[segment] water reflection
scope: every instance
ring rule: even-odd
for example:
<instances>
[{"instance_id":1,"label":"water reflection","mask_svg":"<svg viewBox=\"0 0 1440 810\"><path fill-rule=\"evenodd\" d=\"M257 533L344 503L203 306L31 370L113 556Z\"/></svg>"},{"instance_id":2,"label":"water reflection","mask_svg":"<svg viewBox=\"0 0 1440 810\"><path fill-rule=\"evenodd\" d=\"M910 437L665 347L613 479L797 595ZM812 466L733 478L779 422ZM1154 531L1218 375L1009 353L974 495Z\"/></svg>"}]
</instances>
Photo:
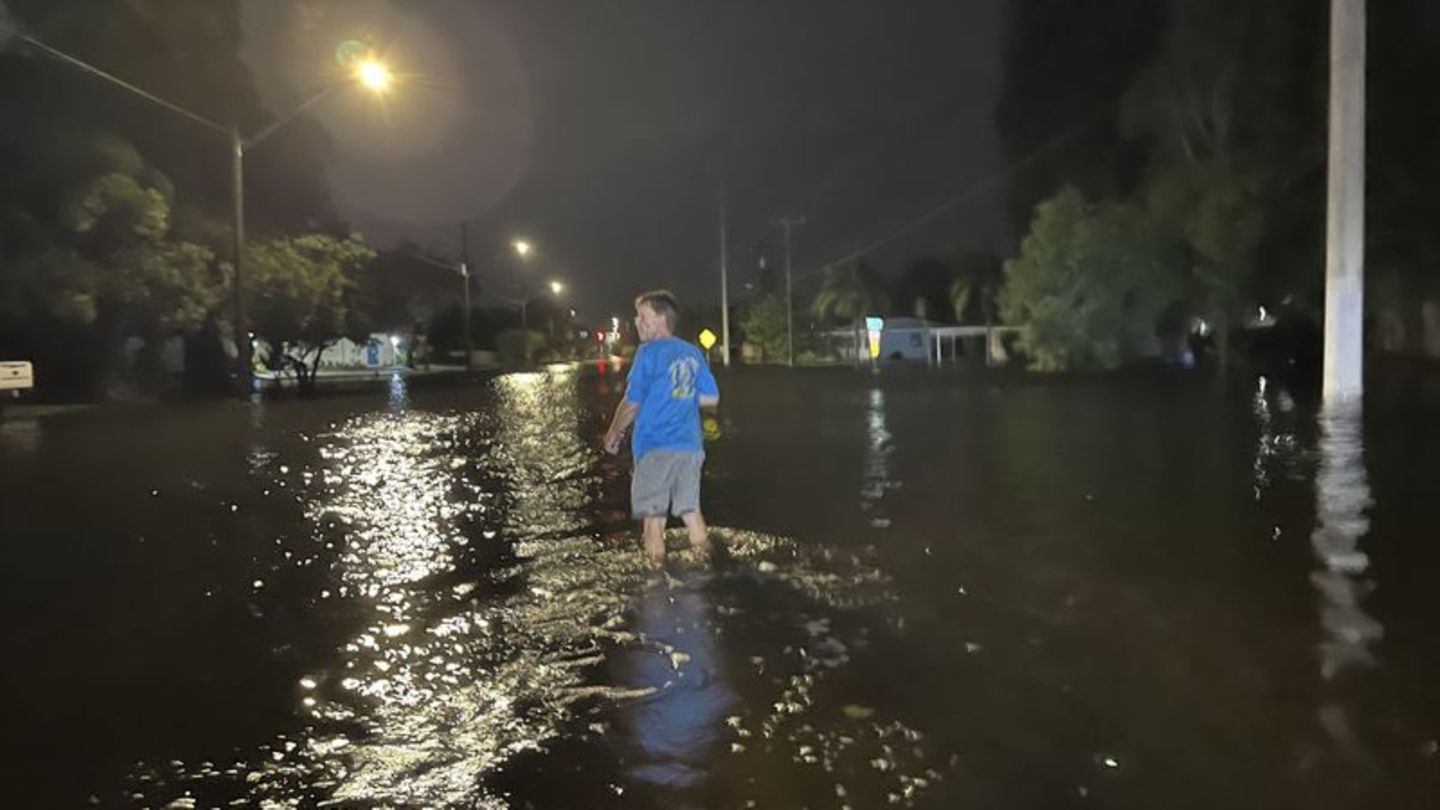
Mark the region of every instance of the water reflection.
<instances>
[{"instance_id":1,"label":"water reflection","mask_svg":"<svg viewBox=\"0 0 1440 810\"><path fill-rule=\"evenodd\" d=\"M1252 399L1252 411L1258 430L1257 444L1253 463L1252 480L1254 500L1259 501L1272 486L1278 467L1293 462L1295 456L1296 438L1293 428L1294 401L1289 392L1282 387L1274 386L1264 374L1257 378L1257 387Z\"/></svg>"},{"instance_id":2,"label":"water reflection","mask_svg":"<svg viewBox=\"0 0 1440 810\"><path fill-rule=\"evenodd\" d=\"M33 453L37 450L40 444L42 433L39 419L7 417L0 413L0 448L26 454Z\"/></svg>"},{"instance_id":3,"label":"water reflection","mask_svg":"<svg viewBox=\"0 0 1440 810\"><path fill-rule=\"evenodd\" d=\"M612 747L617 736L586 737L578 711L611 713L638 755L613 779L672 793L702 790L718 765L744 757L747 769L774 774L782 786L817 766L859 806L873 800L909 807L940 777L941 760L917 731L872 705L838 707L824 692L885 622L846 619L848 611L878 612L898 599L887 575L855 556L804 547L792 539L717 527L730 561L715 571L690 568L659 576L632 544L615 542L595 516L610 513L598 451L581 438L582 413L576 375L537 373L496 378L481 409L444 413L387 408L340 423L316 438L310 460L265 450L251 460L251 473L276 488L287 481L307 505L308 533L280 565L313 571L296 606L342 633L334 646L307 658L292 687L299 723L233 760L139 765L128 783L135 804L153 807L193 799L197 806L511 807L494 778L561 737ZM883 395L874 392L874 456L866 466L881 494L890 487ZM285 571L265 569L266 583L286 581ZM720 643L739 634L741 652ZM735 684L736 671L748 675L745 691Z\"/></svg>"},{"instance_id":4,"label":"water reflection","mask_svg":"<svg viewBox=\"0 0 1440 810\"><path fill-rule=\"evenodd\" d=\"M710 576L689 570L678 579L658 574L638 601L633 629L645 644L625 655L621 662L622 680L628 686L655 691L653 695L633 702L621 717L642 756L630 769L631 778L668 787L692 787L706 776L706 765L722 744L726 729L724 719L738 699L728 684L717 648L715 623L706 589Z\"/></svg>"},{"instance_id":5,"label":"water reflection","mask_svg":"<svg viewBox=\"0 0 1440 810\"><path fill-rule=\"evenodd\" d=\"M1375 665L1371 647L1383 636L1383 626L1364 609L1363 603L1375 586L1367 576L1369 558L1359 546L1371 527L1367 511L1372 503L1363 456L1361 413L1357 405L1325 408L1320 414L1319 463L1316 480L1316 527L1310 540L1319 566L1310 577L1318 592L1323 638L1319 650L1322 685L1319 717L1322 727L1342 747L1354 751L1355 742L1346 675Z\"/></svg>"},{"instance_id":6,"label":"water reflection","mask_svg":"<svg viewBox=\"0 0 1440 810\"><path fill-rule=\"evenodd\" d=\"M877 387L869 390L865 419L866 437L863 478L860 493L861 508L870 515L870 524L876 528L887 528L891 522L881 508L881 503L887 492L899 487L899 482L891 478L890 457L893 451L892 435L888 429L886 419L885 392Z\"/></svg>"},{"instance_id":7,"label":"water reflection","mask_svg":"<svg viewBox=\"0 0 1440 810\"><path fill-rule=\"evenodd\" d=\"M388 384L388 402L390 413L396 414L405 410L409 407L408 381L402 372L397 371L391 374Z\"/></svg>"}]
</instances>

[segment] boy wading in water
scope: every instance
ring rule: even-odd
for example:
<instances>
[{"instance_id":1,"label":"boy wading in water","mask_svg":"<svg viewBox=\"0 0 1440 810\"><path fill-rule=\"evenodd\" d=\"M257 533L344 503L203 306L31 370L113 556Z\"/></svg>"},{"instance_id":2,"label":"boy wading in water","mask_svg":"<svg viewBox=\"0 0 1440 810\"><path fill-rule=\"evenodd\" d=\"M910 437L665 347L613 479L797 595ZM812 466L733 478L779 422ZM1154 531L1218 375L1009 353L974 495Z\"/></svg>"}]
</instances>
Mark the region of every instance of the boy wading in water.
<instances>
[{"instance_id":1,"label":"boy wading in water","mask_svg":"<svg viewBox=\"0 0 1440 810\"><path fill-rule=\"evenodd\" d=\"M635 425L632 443L634 466L631 491L633 515L643 523L643 548L657 562L665 557L664 531L668 514L678 515L686 526L692 547L709 553L707 530L700 508L700 483L704 454L699 409L718 405L719 394L716 382L698 347L673 336L677 307L674 295L661 289L641 294L635 301L635 324L641 341L628 376L626 390L604 438L605 451L616 455L628 426Z\"/></svg>"}]
</instances>

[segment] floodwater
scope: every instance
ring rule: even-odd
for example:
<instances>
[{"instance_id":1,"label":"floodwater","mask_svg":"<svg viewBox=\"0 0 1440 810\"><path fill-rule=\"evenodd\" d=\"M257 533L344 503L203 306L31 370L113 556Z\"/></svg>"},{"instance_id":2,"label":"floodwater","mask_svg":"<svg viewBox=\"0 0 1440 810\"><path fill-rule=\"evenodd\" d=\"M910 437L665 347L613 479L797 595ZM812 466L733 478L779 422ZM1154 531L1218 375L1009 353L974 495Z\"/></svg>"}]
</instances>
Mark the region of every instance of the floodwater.
<instances>
[{"instance_id":1,"label":"floodwater","mask_svg":"<svg viewBox=\"0 0 1440 810\"><path fill-rule=\"evenodd\" d=\"M678 549L660 571L641 558L626 511L629 459L604 456L597 444L625 371L612 366L505 375L467 386L313 399L111 410L0 423L0 526L5 556L0 621L5 728L0 804L17 807L928 808L1429 808L1440 806L1440 549L1435 538L1440 390L1424 379L1373 386L1363 415L1318 412L1312 399L1268 378L1035 378L918 370L744 370L721 376L722 410L707 422L706 511L725 552L708 564Z\"/></svg>"}]
</instances>

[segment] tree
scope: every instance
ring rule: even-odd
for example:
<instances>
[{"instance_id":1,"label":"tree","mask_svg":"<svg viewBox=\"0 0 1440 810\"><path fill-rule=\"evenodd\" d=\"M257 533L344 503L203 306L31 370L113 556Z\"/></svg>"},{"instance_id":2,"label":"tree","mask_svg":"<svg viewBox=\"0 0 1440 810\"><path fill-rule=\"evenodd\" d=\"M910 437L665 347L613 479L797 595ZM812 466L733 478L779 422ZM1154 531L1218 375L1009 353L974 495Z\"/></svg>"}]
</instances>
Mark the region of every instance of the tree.
<instances>
[{"instance_id":1,"label":"tree","mask_svg":"<svg viewBox=\"0 0 1440 810\"><path fill-rule=\"evenodd\" d=\"M213 255L229 251L229 229L215 224L228 218L230 195L225 138L0 35L0 92L7 100L5 125L0 131L0 305L0 351L36 360L44 387L88 395L126 369L116 363L124 337L143 336L146 349L137 359L142 365L151 361L160 337L187 332L187 345L198 331L215 339L225 275ZM234 1L180 5L166 0L8 0L0 10L7 22L130 82L214 120L254 132L271 120L240 56L240 9ZM315 156L324 136L317 124L301 118L257 152L246 169L252 227L259 231L312 226L331 219L321 163Z\"/></svg>"},{"instance_id":2,"label":"tree","mask_svg":"<svg viewBox=\"0 0 1440 810\"><path fill-rule=\"evenodd\" d=\"M1103 3L1078 3L1073 0L1013 0L1005 4L1006 24L1002 53L1005 80L996 111L996 125L1008 159L1009 214L1013 222L1023 222L1031 216L1036 205L1064 185L1073 185L1092 197L1122 193L1131 187L1144 159L1144 144L1124 140L1113 113L1117 101L1154 53L1164 32L1166 4L1157 0L1113 0Z\"/></svg>"},{"instance_id":3,"label":"tree","mask_svg":"<svg viewBox=\"0 0 1440 810\"><path fill-rule=\"evenodd\" d=\"M1008 323L1027 327L1020 341L1035 370L1050 371L1092 367L1113 368L1128 359L1153 353L1157 323L1162 313L1181 295L1177 273L1168 269L1152 222L1144 210L1132 204L1114 202L1092 205L1076 189L1068 188L1038 206L1032 228L1022 243L1020 255L1005 264L1006 285L1000 296L1001 313Z\"/></svg>"},{"instance_id":4,"label":"tree","mask_svg":"<svg viewBox=\"0 0 1440 810\"><path fill-rule=\"evenodd\" d=\"M1380 349L1440 356L1440 239L1435 223L1440 220L1440 199L1435 190L1440 181L1440 109L1432 102L1440 88L1440 50L1434 46L1440 29L1440 7L1427 0L1396 0L1370 4L1368 20L1372 45L1368 50L1367 129L1366 305L1377 326Z\"/></svg>"},{"instance_id":5,"label":"tree","mask_svg":"<svg viewBox=\"0 0 1440 810\"><path fill-rule=\"evenodd\" d=\"M209 248L175 237L171 220L173 190L165 177L146 163L127 141L111 136L57 138L55 160L17 168L0 197L0 321L24 354L41 361L52 379L85 391L120 376L123 340L134 335L143 338L145 349L138 359L141 373L155 370L161 340L172 333L196 331L212 313L224 290Z\"/></svg>"},{"instance_id":6,"label":"tree","mask_svg":"<svg viewBox=\"0 0 1440 810\"><path fill-rule=\"evenodd\" d=\"M240 4L233 0L199 3L176 3L171 0L8 0L3 4L21 26L44 41L159 96L212 120L253 134L273 119L264 107L251 72L241 57L242 24ZM225 218L230 204L229 174L225 170L228 151L224 137L67 66L30 55L3 55L14 82L5 89L7 121L46 122L59 132L84 131L100 122L132 142L174 182L184 203L214 218ZM303 118L292 123L247 159L247 190L251 228L259 230L295 230L330 225L333 218L320 155L328 137L317 123Z\"/></svg>"},{"instance_id":7,"label":"tree","mask_svg":"<svg viewBox=\"0 0 1440 810\"><path fill-rule=\"evenodd\" d=\"M351 315L350 298L358 273L375 255L358 237L339 238L325 234L308 234L303 236L275 238L252 245L247 254L249 308L256 333L270 345L269 364L272 368L290 368L303 391L312 390L323 351L346 334L361 341L369 335L356 333Z\"/></svg>"},{"instance_id":8,"label":"tree","mask_svg":"<svg viewBox=\"0 0 1440 810\"><path fill-rule=\"evenodd\" d=\"M1172 240L1171 252L1183 265L1188 310L1205 317L1214 325L1222 366L1228 355L1228 331L1252 305L1258 252L1263 238L1268 201L1265 172L1238 167L1232 160L1217 157L1175 164L1153 173L1144 189L1144 203L1161 239Z\"/></svg>"},{"instance_id":9,"label":"tree","mask_svg":"<svg viewBox=\"0 0 1440 810\"><path fill-rule=\"evenodd\" d=\"M759 348L762 362L782 362L787 354L787 305L784 293L770 293L755 300L748 308L740 324L745 343Z\"/></svg>"},{"instance_id":10,"label":"tree","mask_svg":"<svg viewBox=\"0 0 1440 810\"><path fill-rule=\"evenodd\" d=\"M953 282L956 271L954 262L941 257L924 257L910 263L890 286L889 300L895 302L896 312L943 322L954 320L955 315L951 307L949 289Z\"/></svg>"},{"instance_id":11,"label":"tree","mask_svg":"<svg viewBox=\"0 0 1440 810\"><path fill-rule=\"evenodd\" d=\"M827 268L820 289L812 302L811 310L821 320L843 321L848 320L852 323L856 337L856 363L861 359L859 349L865 316L872 314L880 314L888 310L888 302L876 273L869 265L857 260L852 262Z\"/></svg>"},{"instance_id":12,"label":"tree","mask_svg":"<svg viewBox=\"0 0 1440 810\"><path fill-rule=\"evenodd\" d=\"M956 322L963 323L970 317L976 317L988 327L995 323L1002 275L1002 268L998 259L989 253L967 253L957 261L954 277L948 291Z\"/></svg>"},{"instance_id":13,"label":"tree","mask_svg":"<svg viewBox=\"0 0 1440 810\"><path fill-rule=\"evenodd\" d=\"M1175 240L1187 271L1188 309L1214 323L1223 366L1231 324L1253 306L1258 286L1255 281L1271 208L1278 207L1273 188L1290 185L1316 161L1319 151L1314 129L1294 114L1293 98L1304 96L1296 76L1305 71L1304 45L1296 33L1297 21L1314 26L1315 19L1293 0L1215 0L1203 3L1175 0L1170 5L1171 22L1158 55L1131 86L1122 105L1121 126L1128 134L1146 137L1153 146L1152 161L1139 196L1166 238ZM1296 204L1293 192L1277 202L1284 207Z\"/></svg>"}]
</instances>

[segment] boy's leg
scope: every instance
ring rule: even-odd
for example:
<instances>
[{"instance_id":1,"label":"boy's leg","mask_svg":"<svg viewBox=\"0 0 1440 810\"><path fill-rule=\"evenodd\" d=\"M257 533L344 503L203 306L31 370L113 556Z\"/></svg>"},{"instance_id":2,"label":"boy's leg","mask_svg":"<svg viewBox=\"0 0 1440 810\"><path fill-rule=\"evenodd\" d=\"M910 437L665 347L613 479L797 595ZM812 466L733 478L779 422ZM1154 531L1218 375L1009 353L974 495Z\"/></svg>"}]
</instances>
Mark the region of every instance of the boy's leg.
<instances>
[{"instance_id":1,"label":"boy's leg","mask_svg":"<svg viewBox=\"0 0 1440 810\"><path fill-rule=\"evenodd\" d=\"M645 552L656 561L664 560L665 554L664 531L669 510L674 462L671 454L661 450L651 450L636 461L632 484L632 514L642 522L642 542Z\"/></svg>"},{"instance_id":2,"label":"boy's leg","mask_svg":"<svg viewBox=\"0 0 1440 810\"><path fill-rule=\"evenodd\" d=\"M642 538L645 551L651 558L657 562L663 561L666 555L666 549L664 535L664 531L667 520L665 515L658 516L646 516L643 520Z\"/></svg>"},{"instance_id":3,"label":"boy's leg","mask_svg":"<svg viewBox=\"0 0 1440 810\"><path fill-rule=\"evenodd\" d=\"M672 501L674 512L681 517L687 529L691 546L705 553L709 552L708 532L700 507L700 481L704 458L703 450L684 454L676 472Z\"/></svg>"},{"instance_id":4,"label":"boy's leg","mask_svg":"<svg viewBox=\"0 0 1440 810\"><path fill-rule=\"evenodd\" d=\"M710 553L711 549L706 525L700 510L696 509L682 514L681 517L686 527L690 543L692 547L706 554Z\"/></svg>"}]
</instances>

